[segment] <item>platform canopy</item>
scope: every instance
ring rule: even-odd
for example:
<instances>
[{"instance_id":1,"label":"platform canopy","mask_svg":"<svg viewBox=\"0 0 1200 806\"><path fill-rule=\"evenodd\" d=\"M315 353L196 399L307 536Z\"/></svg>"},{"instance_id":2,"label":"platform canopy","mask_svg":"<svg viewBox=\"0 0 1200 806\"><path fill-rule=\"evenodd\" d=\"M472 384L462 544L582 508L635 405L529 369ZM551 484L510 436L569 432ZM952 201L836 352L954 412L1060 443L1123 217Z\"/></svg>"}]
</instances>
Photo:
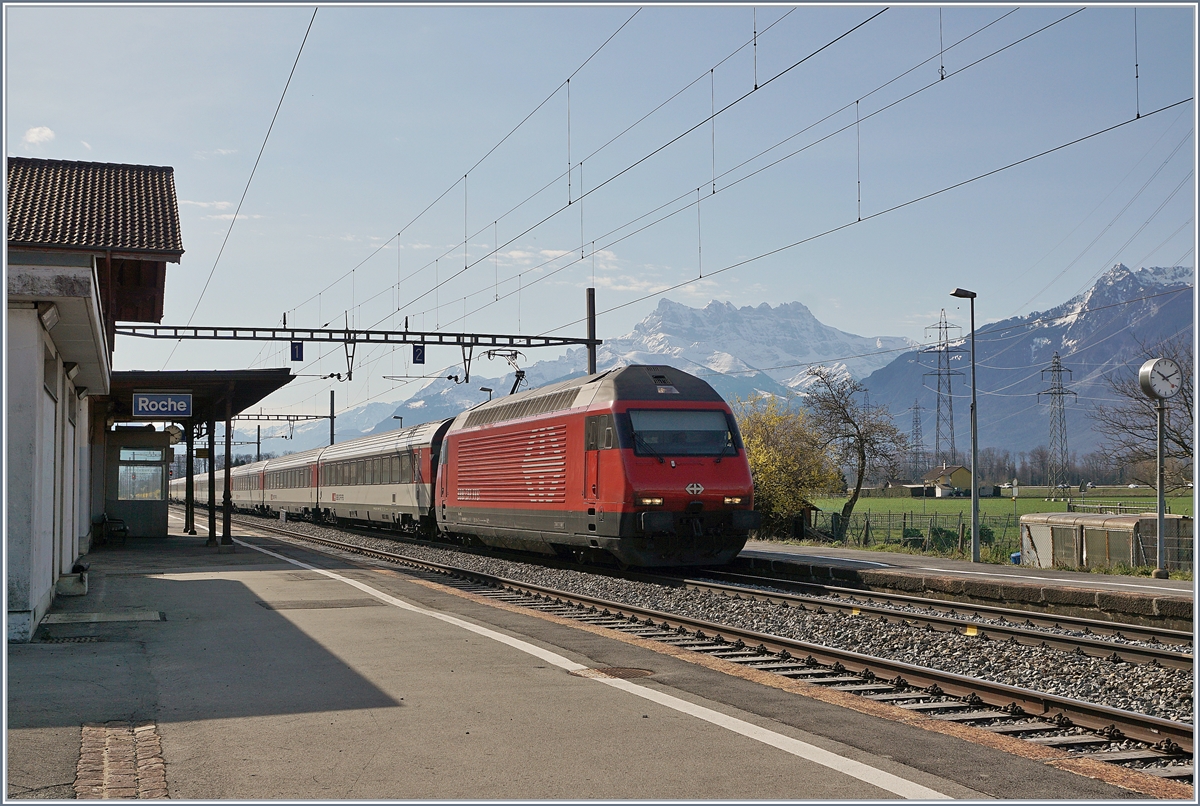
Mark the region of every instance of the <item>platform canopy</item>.
<instances>
[{"instance_id":1,"label":"platform canopy","mask_svg":"<svg viewBox=\"0 0 1200 806\"><path fill-rule=\"evenodd\" d=\"M109 415L119 421L171 421L183 423L196 423L225 420L227 416L237 416L293 380L290 368L280 368L235 370L133 371L113 372L109 397L113 405ZM153 416L133 413L135 393L154 396L160 400L169 397L176 399L183 395L191 395L191 417L169 413ZM226 400L233 402L228 410Z\"/></svg>"}]
</instances>

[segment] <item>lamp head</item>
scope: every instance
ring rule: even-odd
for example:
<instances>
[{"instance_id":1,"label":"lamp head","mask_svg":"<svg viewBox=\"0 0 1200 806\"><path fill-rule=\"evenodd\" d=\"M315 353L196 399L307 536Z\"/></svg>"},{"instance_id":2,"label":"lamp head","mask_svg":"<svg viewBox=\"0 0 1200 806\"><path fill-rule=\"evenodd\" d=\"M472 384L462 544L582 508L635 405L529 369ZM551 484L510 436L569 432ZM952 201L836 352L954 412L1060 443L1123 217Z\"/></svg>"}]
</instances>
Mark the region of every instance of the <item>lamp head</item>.
<instances>
[{"instance_id":1,"label":"lamp head","mask_svg":"<svg viewBox=\"0 0 1200 806\"><path fill-rule=\"evenodd\" d=\"M951 292L951 296L959 298L974 299L977 295L975 292L960 288L956 288Z\"/></svg>"}]
</instances>

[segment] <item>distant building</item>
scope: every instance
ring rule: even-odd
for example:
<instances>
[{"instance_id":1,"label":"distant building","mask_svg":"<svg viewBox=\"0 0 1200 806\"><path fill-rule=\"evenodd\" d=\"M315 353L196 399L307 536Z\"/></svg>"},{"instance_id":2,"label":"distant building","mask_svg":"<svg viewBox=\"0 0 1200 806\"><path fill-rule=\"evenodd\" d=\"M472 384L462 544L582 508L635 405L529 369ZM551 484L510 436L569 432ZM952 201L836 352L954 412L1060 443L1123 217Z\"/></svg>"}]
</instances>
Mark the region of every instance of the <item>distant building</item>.
<instances>
[{"instance_id":1,"label":"distant building","mask_svg":"<svg viewBox=\"0 0 1200 806\"><path fill-rule=\"evenodd\" d=\"M8 641L28 641L53 600L60 583L92 541L93 518L104 513L105 455L108 403L94 398L109 394L115 321L161 322L166 263L178 263L183 252L172 168L8 157L7 166L7 351L6 406L8 415L7 552Z\"/></svg>"},{"instance_id":2,"label":"distant building","mask_svg":"<svg viewBox=\"0 0 1200 806\"><path fill-rule=\"evenodd\" d=\"M923 475L922 482L925 487L934 488L936 497L945 497L951 495L957 490L965 490L969 492L971 485L971 474L969 469L959 465L951 466L944 464L940 467L934 468Z\"/></svg>"}]
</instances>

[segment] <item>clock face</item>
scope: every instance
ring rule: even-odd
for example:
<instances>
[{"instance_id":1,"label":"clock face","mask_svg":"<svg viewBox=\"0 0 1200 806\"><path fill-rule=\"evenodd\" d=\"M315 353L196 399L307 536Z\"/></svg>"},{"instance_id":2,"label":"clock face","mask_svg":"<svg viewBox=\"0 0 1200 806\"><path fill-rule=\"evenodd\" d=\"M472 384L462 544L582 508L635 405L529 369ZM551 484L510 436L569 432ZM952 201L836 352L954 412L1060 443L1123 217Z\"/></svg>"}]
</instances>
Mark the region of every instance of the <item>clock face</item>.
<instances>
[{"instance_id":1,"label":"clock face","mask_svg":"<svg viewBox=\"0 0 1200 806\"><path fill-rule=\"evenodd\" d=\"M1139 373L1139 381L1144 392L1149 396L1160 399L1169 399L1180 391L1182 379L1182 373L1180 367L1173 361L1169 359L1152 359L1144 364Z\"/></svg>"}]
</instances>

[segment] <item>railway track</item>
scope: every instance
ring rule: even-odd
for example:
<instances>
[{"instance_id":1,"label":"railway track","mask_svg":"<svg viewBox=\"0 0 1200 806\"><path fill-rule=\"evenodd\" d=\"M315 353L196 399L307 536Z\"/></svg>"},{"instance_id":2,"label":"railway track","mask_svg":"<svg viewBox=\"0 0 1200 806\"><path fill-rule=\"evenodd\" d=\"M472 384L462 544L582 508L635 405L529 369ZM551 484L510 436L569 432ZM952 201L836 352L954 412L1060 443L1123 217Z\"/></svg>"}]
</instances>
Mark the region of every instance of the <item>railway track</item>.
<instances>
[{"instance_id":1,"label":"railway track","mask_svg":"<svg viewBox=\"0 0 1200 806\"><path fill-rule=\"evenodd\" d=\"M1072 756L1125 765L1160 764L1143 770L1151 775L1190 782L1192 778L1193 725L888 659L581 595L287 529L243 520L246 525L303 541L444 576L448 584L479 595L701 653L750 668L892 704L939 719L973 725L995 733L1014 736L1042 746L1070 751ZM752 592L795 607L775 593ZM736 595L746 594L748 589L725 585ZM683 584L702 584L688 579Z\"/></svg>"},{"instance_id":2,"label":"railway track","mask_svg":"<svg viewBox=\"0 0 1200 806\"><path fill-rule=\"evenodd\" d=\"M944 600L747 575L707 569L698 577L640 571L623 571L591 566L586 571L632 580L790 606L907 623L912 626L998 640L1010 640L1025 646L1042 646L1117 662L1156 663L1167 668L1194 670L1193 634L1176 630L982 605L948 602ZM549 558L488 550L485 555L549 567L579 570L581 566ZM394 534L355 527L336 527L340 531L375 538L397 539ZM445 544L404 536L402 541L443 549L454 548Z\"/></svg>"},{"instance_id":3,"label":"railway track","mask_svg":"<svg viewBox=\"0 0 1200 806\"><path fill-rule=\"evenodd\" d=\"M705 571L704 576L727 580L728 584L684 578L677 582L685 587L735 597L836 611L851 615L904 621L912 625L968 635L985 635L989 638L1014 641L1026 646L1043 646L1121 662L1156 663L1169 668L1193 670L1193 635L1180 631L1065 616L1051 616L998 607L952 603L942 600L806 583L796 583L717 571ZM629 576L660 584L679 578L650 575ZM1124 641L1134 641L1149 645L1129 644ZM1077 634L1062 634L1066 630Z\"/></svg>"}]
</instances>

